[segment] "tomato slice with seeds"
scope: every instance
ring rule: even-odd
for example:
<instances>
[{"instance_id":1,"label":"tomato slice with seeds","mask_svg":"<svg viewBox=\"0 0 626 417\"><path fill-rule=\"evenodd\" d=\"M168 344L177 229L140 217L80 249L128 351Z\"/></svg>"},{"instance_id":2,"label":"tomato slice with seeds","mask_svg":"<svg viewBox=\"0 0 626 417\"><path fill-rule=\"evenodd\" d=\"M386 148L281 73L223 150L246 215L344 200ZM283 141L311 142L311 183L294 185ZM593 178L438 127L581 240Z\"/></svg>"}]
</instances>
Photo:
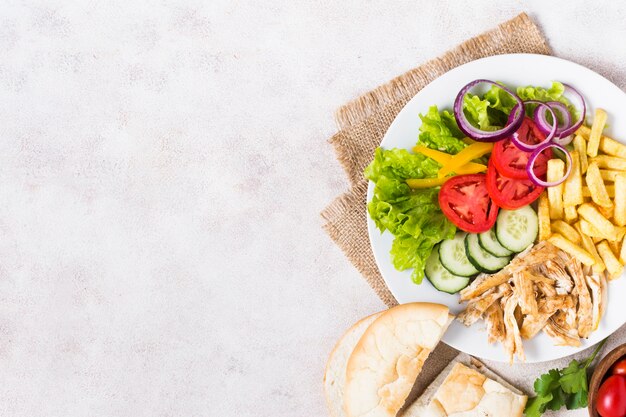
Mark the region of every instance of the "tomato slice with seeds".
<instances>
[{"instance_id":1,"label":"tomato slice with seeds","mask_svg":"<svg viewBox=\"0 0 626 417\"><path fill-rule=\"evenodd\" d=\"M485 174L470 174L456 176L449 179L442 186L439 193L439 203L442 210L446 217L460 229L472 233L480 233L489 230L495 223L499 209L491 200L488 193Z\"/></svg>"},{"instance_id":2,"label":"tomato slice with seeds","mask_svg":"<svg viewBox=\"0 0 626 417\"><path fill-rule=\"evenodd\" d=\"M545 187L535 185L530 179L517 179L508 177L504 175L497 170L493 159L490 159L487 172L487 186L488 194L495 204L501 208L509 210L514 210L527 205L536 200Z\"/></svg>"},{"instance_id":3,"label":"tomato slice with seeds","mask_svg":"<svg viewBox=\"0 0 626 417\"><path fill-rule=\"evenodd\" d=\"M531 154L518 148L508 137L496 143L494 146L491 158L493 160L497 170L503 175L510 178L519 179L528 179L527 167ZM525 117L523 123L517 132L519 139L525 143L532 144L536 144L546 139L546 135L542 133L532 119ZM547 161L552 158L552 153L551 149L547 149L538 156L534 165L534 174L541 178L545 176L547 171Z\"/></svg>"}]
</instances>

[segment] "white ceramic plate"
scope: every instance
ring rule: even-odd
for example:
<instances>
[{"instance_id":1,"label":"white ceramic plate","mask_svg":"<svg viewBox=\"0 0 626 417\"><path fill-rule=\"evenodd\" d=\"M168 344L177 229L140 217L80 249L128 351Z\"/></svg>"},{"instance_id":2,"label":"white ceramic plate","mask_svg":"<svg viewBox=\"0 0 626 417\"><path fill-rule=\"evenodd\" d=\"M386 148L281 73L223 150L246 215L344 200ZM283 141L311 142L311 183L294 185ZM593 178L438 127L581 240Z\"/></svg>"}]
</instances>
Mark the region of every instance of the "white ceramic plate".
<instances>
[{"instance_id":1,"label":"white ceramic plate","mask_svg":"<svg viewBox=\"0 0 626 417\"><path fill-rule=\"evenodd\" d=\"M418 114L426 112L431 105L436 105L441 109L451 110L454 99L463 86L475 79L488 79L502 82L513 87L531 85L549 87L554 80L572 85L585 97L589 116L593 114L596 107L604 108L609 114L608 127L604 133L617 139L626 139L626 93L600 75L580 65L556 57L528 54L510 54L481 59L458 67L438 78L421 90L400 112L386 133L381 144L383 148L403 148L410 149L415 145L419 132L420 121ZM387 285L399 303L422 301L446 304L454 314L462 311L464 306L459 304L458 295L450 295L438 291L425 279L421 285L414 285L410 277L412 270L396 271L391 263L389 253L393 238L389 231L381 234L376 228L372 220L368 216L368 231L376 261ZM579 348L554 346L550 338L541 333L535 338L524 343L526 362L538 362L552 360L573 354L594 344L611 334L626 322L626 306L621 295L626 293L626 277L610 282L608 308L598 329ZM489 345L482 321L469 328L455 321L443 337L443 341L459 350L478 357L499 361L508 361L500 344ZM367 201L371 200L374 186L370 182L368 190Z\"/></svg>"}]
</instances>

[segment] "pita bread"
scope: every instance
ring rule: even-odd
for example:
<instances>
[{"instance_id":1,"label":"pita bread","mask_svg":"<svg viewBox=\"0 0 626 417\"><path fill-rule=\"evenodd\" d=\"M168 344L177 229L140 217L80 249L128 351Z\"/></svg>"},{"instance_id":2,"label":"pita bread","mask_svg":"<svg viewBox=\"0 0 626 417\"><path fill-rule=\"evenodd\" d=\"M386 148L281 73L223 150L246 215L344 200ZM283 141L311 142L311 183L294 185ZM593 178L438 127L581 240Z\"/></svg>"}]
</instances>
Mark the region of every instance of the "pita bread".
<instances>
[{"instance_id":1,"label":"pita bread","mask_svg":"<svg viewBox=\"0 0 626 417\"><path fill-rule=\"evenodd\" d=\"M346 382L344 394L344 409L347 417L394 417L403 406L427 357L439 342L451 319L448 308L444 305L427 303L410 303L397 306L388 310L375 319L366 330L349 357L346 368Z\"/></svg>"},{"instance_id":2,"label":"pita bread","mask_svg":"<svg viewBox=\"0 0 626 417\"><path fill-rule=\"evenodd\" d=\"M422 396L403 413L401 417L494 417L504 415L514 417L521 417L527 400L526 396L489 370L481 363L465 354L460 354L439 376L426 390Z\"/></svg>"},{"instance_id":3,"label":"pita bread","mask_svg":"<svg viewBox=\"0 0 626 417\"><path fill-rule=\"evenodd\" d=\"M335 346L328 359L324 376L324 387L326 399L330 413L332 417L346 417L343 407L343 398L346 376L346 364L351 353L365 331L374 320L379 317L382 311L362 319L348 329Z\"/></svg>"}]
</instances>

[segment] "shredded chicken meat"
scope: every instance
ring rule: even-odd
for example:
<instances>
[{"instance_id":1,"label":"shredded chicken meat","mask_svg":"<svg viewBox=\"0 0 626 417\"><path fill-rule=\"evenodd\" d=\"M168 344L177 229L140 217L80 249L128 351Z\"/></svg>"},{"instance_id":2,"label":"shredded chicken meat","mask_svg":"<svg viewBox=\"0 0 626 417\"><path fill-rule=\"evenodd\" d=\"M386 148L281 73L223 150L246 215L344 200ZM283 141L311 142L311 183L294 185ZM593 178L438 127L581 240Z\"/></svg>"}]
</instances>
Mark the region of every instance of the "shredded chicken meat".
<instances>
[{"instance_id":1,"label":"shredded chicken meat","mask_svg":"<svg viewBox=\"0 0 626 417\"><path fill-rule=\"evenodd\" d=\"M542 241L519 254L502 270L494 274L481 274L466 288L461 292L461 301L468 301L467 308L456 318L468 327L482 319L486 322L489 343L501 342L511 362L517 357L522 362L525 357L522 340L532 338L542 331L552 339L556 345L579 346L582 338L587 338L598 326L606 307L607 297L607 280L604 273L599 274L589 267L583 267L580 261L546 241Z\"/></svg>"}]
</instances>

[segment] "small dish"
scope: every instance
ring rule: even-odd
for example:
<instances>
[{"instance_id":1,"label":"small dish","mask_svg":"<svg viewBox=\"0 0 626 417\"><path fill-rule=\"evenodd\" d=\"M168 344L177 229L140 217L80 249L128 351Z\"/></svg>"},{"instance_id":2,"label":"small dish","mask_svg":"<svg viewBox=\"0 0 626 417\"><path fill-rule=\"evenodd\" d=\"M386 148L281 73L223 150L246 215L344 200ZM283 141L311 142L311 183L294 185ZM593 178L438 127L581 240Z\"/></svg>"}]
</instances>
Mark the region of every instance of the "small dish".
<instances>
[{"instance_id":1,"label":"small dish","mask_svg":"<svg viewBox=\"0 0 626 417\"><path fill-rule=\"evenodd\" d=\"M596 409L595 405L599 389L611 367L619 360L626 355L626 344L622 344L614 349L600 360L600 361L595 368L589 384L588 399L588 412L591 417L600 417Z\"/></svg>"}]
</instances>

